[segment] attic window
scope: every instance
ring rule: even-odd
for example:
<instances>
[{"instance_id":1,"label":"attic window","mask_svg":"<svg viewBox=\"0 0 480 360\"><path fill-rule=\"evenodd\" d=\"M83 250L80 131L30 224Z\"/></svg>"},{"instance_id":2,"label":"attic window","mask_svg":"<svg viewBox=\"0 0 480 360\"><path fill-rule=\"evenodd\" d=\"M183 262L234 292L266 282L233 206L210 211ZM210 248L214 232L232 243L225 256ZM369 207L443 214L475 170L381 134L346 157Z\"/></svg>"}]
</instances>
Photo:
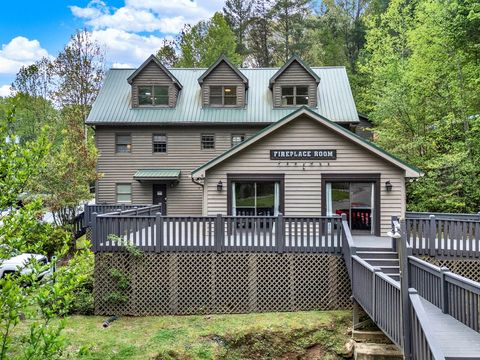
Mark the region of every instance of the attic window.
<instances>
[{"instance_id":1,"label":"attic window","mask_svg":"<svg viewBox=\"0 0 480 360\"><path fill-rule=\"evenodd\" d=\"M210 86L210 91L209 104L212 106L237 106L237 91L236 86Z\"/></svg>"},{"instance_id":2,"label":"attic window","mask_svg":"<svg viewBox=\"0 0 480 360\"><path fill-rule=\"evenodd\" d=\"M168 90L168 86L150 85L152 86L138 86L138 97L140 106L168 106L169 102Z\"/></svg>"},{"instance_id":3,"label":"attic window","mask_svg":"<svg viewBox=\"0 0 480 360\"><path fill-rule=\"evenodd\" d=\"M308 86L285 86L281 88L282 94L282 106L308 105Z\"/></svg>"}]
</instances>

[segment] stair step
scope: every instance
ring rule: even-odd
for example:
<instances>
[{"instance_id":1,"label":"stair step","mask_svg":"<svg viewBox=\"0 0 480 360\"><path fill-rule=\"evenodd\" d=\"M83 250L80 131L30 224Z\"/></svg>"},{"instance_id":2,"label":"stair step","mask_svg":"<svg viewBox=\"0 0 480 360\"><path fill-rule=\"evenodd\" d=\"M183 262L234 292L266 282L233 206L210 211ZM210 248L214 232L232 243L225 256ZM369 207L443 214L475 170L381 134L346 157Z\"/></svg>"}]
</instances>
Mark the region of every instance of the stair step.
<instances>
[{"instance_id":1,"label":"stair step","mask_svg":"<svg viewBox=\"0 0 480 360\"><path fill-rule=\"evenodd\" d=\"M360 252L393 252L393 249L391 248L387 248L369 247L356 247L357 253Z\"/></svg>"},{"instance_id":2,"label":"stair step","mask_svg":"<svg viewBox=\"0 0 480 360\"><path fill-rule=\"evenodd\" d=\"M382 272L389 275L390 274L399 274L400 268L399 266L382 266L380 267Z\"/></svg>"},{"instance_id":3,"label":"stair step","mask_svg":"<svg viewBox=\"0 0 480 360\"><path fill-rule=\"evenodd\" d=\"M399 266L399 260L397 259L369 259L365 258L364 260L373 266L381 266L379 267L388 266Z\"/></svg>"},{"instance_id":4,"label":"stair step","mask_svg":"<svg viewBox=\"0 0 480 360\"><path fill-rule=\"evenodd\" d=\"M356 254L360 257L364 259L368 258L371 259L398 259L398 254L397 252L389 251L357 251Z\"/></svg>"},{"instance_id":5,"label":"stair step","mask_svg":"<svg viewBox=\"0 0 480 360\"><path fill-rule=\"evenodd\" d=\"M354 360L371 360L375 359L390 360L403 359L403 355L399 348L392 344L386 344L364 343L356 343L354 351Z\"/></svg>"}]
</instances>

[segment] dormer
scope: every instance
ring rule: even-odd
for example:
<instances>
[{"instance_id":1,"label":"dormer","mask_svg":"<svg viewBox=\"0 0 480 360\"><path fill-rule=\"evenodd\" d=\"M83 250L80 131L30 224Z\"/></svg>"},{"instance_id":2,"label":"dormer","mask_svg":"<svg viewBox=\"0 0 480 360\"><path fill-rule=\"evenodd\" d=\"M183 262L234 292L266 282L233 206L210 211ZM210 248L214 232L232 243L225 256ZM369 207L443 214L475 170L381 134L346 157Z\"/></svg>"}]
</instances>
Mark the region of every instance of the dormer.
<instances>
[{"instance_id":1,"label":"dormer","mask_svg":"<svg viewBox=\"0 0 480 360\"><path fill-rule=\"evenodd\" d=\"M199 77L198 81L201 87L202 99L202 106L207 107L236 108L245 106L246 102L246 91L248 88L248 80L237 67L233 64L223 55Z\"/></svg>"},{"instance_id":2,"label":"dormer","mask_svg":"<svg viewBox=\"0 0 480 360\"><path fill-rule=\"evenodd\" d=\"M181 84L166 67L162 65L158 59L152 54L142 65L129 76L127 80L131 87L131 103L133 108L175 108L179 92L182 88Z\"/></svg>"},{"instance_id":3,"label":"dormer","mask_svg":"<svg viewBox=\"0 0 480 360\"><path fill-rule=\"evenodd\" d=\"M273 76L269 82L269 86L272 91L273 107L297 107L305 105L311 107L317 107L317 93L320 80L319 76L299 58L293 55Z\"/></svg>"}]
</instances>

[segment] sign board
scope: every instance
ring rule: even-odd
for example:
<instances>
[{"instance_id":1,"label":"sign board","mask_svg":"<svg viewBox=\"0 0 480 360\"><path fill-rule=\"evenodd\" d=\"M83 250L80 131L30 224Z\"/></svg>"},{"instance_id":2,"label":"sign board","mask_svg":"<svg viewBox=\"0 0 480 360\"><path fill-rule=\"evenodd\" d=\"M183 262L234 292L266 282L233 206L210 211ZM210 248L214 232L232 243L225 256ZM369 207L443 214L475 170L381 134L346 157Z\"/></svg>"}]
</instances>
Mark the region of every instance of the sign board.
<instances>
[{"instance_id":1,"label":"sign board","mask_svg":"<svg viewBox=\"0 0 480 360\"><path fill-rule=\"evenodd\" d=\"M314 149L312 150L270 150L270 159L273 160L336 160L336 150L330 150Z\"/></svg>"}]
</instances>

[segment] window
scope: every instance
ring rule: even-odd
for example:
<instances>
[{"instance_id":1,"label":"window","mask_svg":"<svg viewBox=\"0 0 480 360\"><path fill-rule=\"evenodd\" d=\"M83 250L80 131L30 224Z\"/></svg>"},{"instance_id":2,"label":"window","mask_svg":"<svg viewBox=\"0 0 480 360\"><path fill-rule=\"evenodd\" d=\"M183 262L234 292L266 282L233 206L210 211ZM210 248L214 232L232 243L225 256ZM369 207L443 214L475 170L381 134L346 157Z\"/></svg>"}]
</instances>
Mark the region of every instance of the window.
<instances>
[{"instance_id":1,"label":"window","mask_svg":"<svg viewBox=\"0 0 480 360\"><path fill-rule=\"evenodd\" d=\"M116 197L117 203L131 203L131 196L132 198L131 189L131 184L116 184Z\"/></svg>"},{"instance_id":2,"label":"window","mask_svg":"<svg viewBox=\"0 0 480 360\"><path fill-rule=\"evenodd\" d=\"M232 134L231 139L231 145L232 147L237 145L241 143L245 140L245 135L243 134Z\"/></svg>"},{"instance_id":3,"label":"window","mask_svg":"<svg viewBox=\"0 0 480 360\"><path fill-rule=\"evenodd\" d=\"M202 134L201 137L201 149L214 149L215 147L215 136L212 134Z\"/></svg>"},{"instance_id":4,"label":"window","mask_svg":"<svg viewBox=\"0 0 480 360\"><path fill-rule=\"evenodd\" d=\"M282 102L282 106L308 105L308 86L290 86L286 87L281 87Z\"/></svg>"},{"instance_id":5,"label":"window","mask_svg":"<svg viewBox=\"0 0 480 360\"><path fill-rule=\"evenodd\" d=\"M140 106L168 106L169 102L168 90L168 86L148 85L150 86L138 86L138 97Z\"/></svg>"},{"instance_id":6,"label":"window","mask_svg":"<svg viewBox=\"0 0 480 360\"><path fill-rule=\"evenodd\" d=\"M212 106L237 106L237 91L236 86L210 86L210 93L209 104Z\"/></svg>"},{"instance_id":7,"label":"window","mask_svg":"<svg viewBox=\"0 0 480 360\"><path fill-rule=\"evenodd\" d=\"M153 137L153 152L156 153L166 153L167 151L167 136L164 134L154 134Z\"/></svg>"},{"instance_id":8,"label":"window","mask_svg":"<svg viewBox=\"0 0 480 360\"><path fill-rule=\"evenodd\" d=\"M116 137L116 153L130 153L131 151L131 135L129 134L117 134Z\"/></svg>"},{"instance_id":9,"label":"window","mask_svg":"<svg viewBox=\"0 0 480 360\"><path fill-rule=\"evenodd\" d=\"M239 216L273 216L279 213L279 182L267 181L265 182L243 181L241 182L233 182L232 214Z\"/></svg>"}]
</instances>

